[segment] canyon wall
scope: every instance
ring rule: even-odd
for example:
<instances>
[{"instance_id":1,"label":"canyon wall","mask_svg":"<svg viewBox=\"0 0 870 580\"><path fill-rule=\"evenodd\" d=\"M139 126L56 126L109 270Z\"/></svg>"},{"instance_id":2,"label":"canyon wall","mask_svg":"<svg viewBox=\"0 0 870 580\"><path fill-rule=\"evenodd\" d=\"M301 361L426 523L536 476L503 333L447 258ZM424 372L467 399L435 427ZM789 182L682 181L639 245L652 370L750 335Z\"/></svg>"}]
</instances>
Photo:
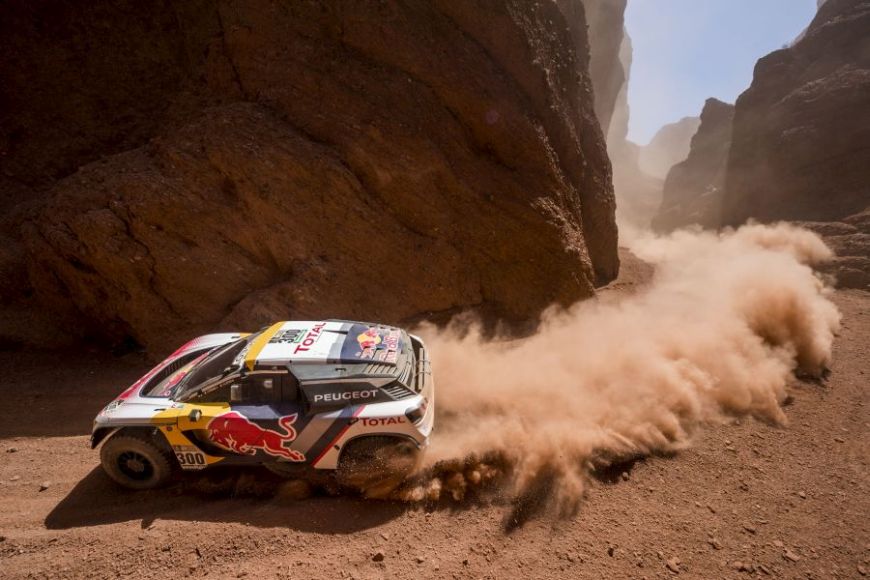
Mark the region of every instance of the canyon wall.
<instances>
[{"instance_id":1,"label":"canyon wall","mask_svg":"<svg viewBox=\"0 0 870 580\"><path fill-rule=\"evenodd\" d=\"M64 3L45 1L4 3L0 10L0 45L9 57L2 62L2 174L3 196L15 200L3 217L8 243L0 257L5 307L0 339L11 343L89 337L105 342L134 341L159 354L195 333L224 328L252 329L277 318L349 317L406 323L423 318L442 319L471 308L489 320L523 326L552 303L565 305L588 296L618 273L611 175L589 76L590 53L580 0L532 5L518 0L297 3L242 2Z\"/></svg>"},{"instance_id":2,"label":"canyon wall","mask_svg":"<svg viewBox=\"0 0 870 580\"><path fill-rule=\"evenodd\" d=\"M751 217L760 220L835 220L860 212L870 205L870 183L867 179L867 168L870 164L870 5L867 0L830 0L822 5L803 38L792 47L776 51L758 61L752 84L737 100L734 119L733 140L727 171L725 196L723 203L723 224L736 226Z\"/></svg>"},{"instance_id":3,"label":"canyon wall","mask_svg":"<svg viewBox=\"0 0 870 580\"><path fill-rule=\"evenodd\" d=\"M774 52L758 60L751 86L738 99L734 108L714 100L708 100L687 161L673 167L665 182L662 205L653 226L662 232L695 223L710 228L739 225L751 219L765 222L792 220L823 235L838 256L823 269L835 276L840 286L868 289L870 285L870 182L866 179L870 158L870 4L867 0L830 0L819 3L819 11L809 26L791 46Z\"/></svg>"},{"instance_id":4,"label":"canyon wall","mask_svg":"<svg viewBox=\"0 0 870 580\"><path fill-rule=\"evenodd\" d=\"M624 16L628 0L582 0L588 27L588 43L591 48L590 74L595 94L595 109L603 134L607 136L615 113L620 92L627 86L628 76L628 69L623 63ZM559 0L560 6L566 7L563 11L568 15L569 7L579 8L579 2L570 2ZM582 17L574 13L568 17L578 19Z\"/></svg>"},{"instance_id":5,"label":"canyon wall","mask_svg":"<svg viewBox=\"0 0 870 580\"><path fill-rule=\"evenodd\" d=\"M870 289L870 181L867 177L870 164L870 0L829 0L819 3L818 13L802 37L791 47L771 53L757 63L752 86L737 100L722 210L722 224L735 226L751 218L761 221L794 220L823 234L838 255L828 268L842 286Z\"/></svg>"},{"instance_id":6,"label":"canyon wall","mask_svg":"<svg viewBox=\"0 0 870 580\"><path fill-rule=\"evenodd\" d=\"M684 117L678 121L664 125L646 146L641 147L639 158L640 170L652 176L664 180L671 168L688 157L691 140L696 133L701 122L698 117Z\"/></svg>"},{"instance_id":7,"label":"canyon wall","mask_svg":"<svg viewBox=\"0 0 870 580\"><path fill-rule=\"evenodd\" d=\"M700 117L700 126L691 140L690 150L686 159L671 168L664 182L662 204L653 222L653 227L658 231L670 231L679 227L697 224L707 228L717 228L721 220L721 207L726 165L730 148L734 106L715 99L707 99Z\"/></svg>"},{"instance_id":8,"label":"canyon wall","mask_svg":"<svg viewBox=\"0 0 870 580\"><path fill-rule=\"evenodd\" d=\"M623 29L622 40L619 51L619 64L624 74L625 80L617 96L607 136L607 148L613 167L613 179L618 208L617 217L621 226L644 229L649 227L650 220L661 200L662 179L644 172L640 166L640 159L644 149L628 139L628 129L630 113L628 102L628 85L633 57L633 46L627 30Z\"/></svg>"}]
</instances>

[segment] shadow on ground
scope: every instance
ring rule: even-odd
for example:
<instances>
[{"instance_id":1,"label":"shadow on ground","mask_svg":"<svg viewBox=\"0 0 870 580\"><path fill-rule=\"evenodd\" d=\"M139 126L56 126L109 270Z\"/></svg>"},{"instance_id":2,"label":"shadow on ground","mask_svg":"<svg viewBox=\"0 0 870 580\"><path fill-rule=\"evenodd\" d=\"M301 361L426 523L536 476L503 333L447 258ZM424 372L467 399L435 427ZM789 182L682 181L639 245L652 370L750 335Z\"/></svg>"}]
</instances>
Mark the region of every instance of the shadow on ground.
<instances>
[{"instance_id":1,"label":"shadow on ground","mask_svg":"<svg viewBox=\"0 0 870 580\"><path fill-rule=\"evenodd\" d=\"M401 515L408 507L404 504L347 497L312 496L301 500L287 493L282 481L271 479L268 474L259 470L240 470L212 473L208 477L194 475L173 486L155 491L137 492L120 489L97 466L46 516L45 527L55 530L94 526L137 520L146 528L156 519L205 522L240 523L261 527L282 527L304 532L346 534L378 526Z\"/></svg>"},{"instance_id":2,"label":"shadow on ground","mask_svg":"<svg viewBox=\"0 0 870 580\"><path fill-rule=\"evenodd\" d=\"M132 353L125 356L116 356L108 352L82 349L68 351L0 350L0 365L4 370L4 377L0 384L0 397L4 402L0 411L0 438L22 436L51 437L90 434L93 419L100 409L147 371L153 365L140 353Z\"/></svg>"}]
</instances>

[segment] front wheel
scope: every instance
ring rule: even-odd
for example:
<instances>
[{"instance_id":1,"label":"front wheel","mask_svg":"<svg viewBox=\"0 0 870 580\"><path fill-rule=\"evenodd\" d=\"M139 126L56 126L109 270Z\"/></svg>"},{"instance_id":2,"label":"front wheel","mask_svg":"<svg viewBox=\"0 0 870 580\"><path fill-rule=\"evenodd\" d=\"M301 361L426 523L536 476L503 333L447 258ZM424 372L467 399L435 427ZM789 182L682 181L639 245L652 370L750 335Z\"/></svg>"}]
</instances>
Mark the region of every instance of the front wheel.
<instances>
[{"instance_id":1,"label":"front wheel","mask_svg":"<svg viewBox=\"0 0 870 580\"><path fill-rule=\"evenodd\" d=\"M342 452L336 474L336 478L340 484L360 492L366 497L381 499L386 498L415 470L420 454L417 446L409 440L386 436L370 436L353 440L346 445Z\"/></svg>"},{"instance_id":2,"label":"front wheel","mask_svg":"<svg viewBox=\"0 0 870 580\"><path fill-rule=\"evenodd\" d=\"M106 441L101 449L101 465L108 476L122 486L136 490L145 490L160 487L168 482L172 474L172 458L168 451L161 450L155 443L148 438L119 434Z\"/></svg>"}]
</instances>

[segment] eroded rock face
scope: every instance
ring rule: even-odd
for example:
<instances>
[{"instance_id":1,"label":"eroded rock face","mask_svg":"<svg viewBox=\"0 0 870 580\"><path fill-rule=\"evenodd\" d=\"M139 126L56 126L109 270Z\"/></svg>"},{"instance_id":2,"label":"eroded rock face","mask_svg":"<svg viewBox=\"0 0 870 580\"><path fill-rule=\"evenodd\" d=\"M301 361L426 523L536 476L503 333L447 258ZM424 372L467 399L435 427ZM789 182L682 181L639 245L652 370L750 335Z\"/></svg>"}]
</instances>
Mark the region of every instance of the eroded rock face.
<instances>
[{"instance_id":1,"label":"eroded rock face","mask_svg":"<svg viewBox=\"0 0 870 580\"><path fill-rule=\"evenodd\" d=\"M645 229L649 228L651 219L661 202L662 179L646 173L640 168L641 147L627 139L630 114L627 95L628 83L633 57L632 39L624 29L619 54L619 61L626 78L617 96L616 103L607 138L607 147L613 166L613 179L618 209L618 219L621 227Z\"/></svg>"},{"instance_id":2,"label":"eroded rock face","mask_svg":"<svg viewBox=\"0 0 870 580\"><path fill-rule=\"evenodd\" d=\"M727 172L723 214L724 225L737 225L750 218L766 221L782 219L832 221L860 212L870 205L870 181L866 178L870 162L870 3L866 0L830 0L822 5L804 37L793 46L770 54L758 61L752 85L737 101L734 122L733 140Z\"/></svg>"},{"instance_id":3,"label":"eroded rock face","mask_svg":"<svg viewBox=\"0 0 870 580\"><path fill-rule=\"evenodd\" d=\"M715 99L708 99L701 114L699 127L691 142L690 151L686 159L671 168L664 183L662 205L652 225L657 231L669 231L682 226L697 224L707 228L717 228L721 220L722 191L726 165L730 148L734 106Z\"/></svg>"},{"instance_id":4,"label":"eroded rock face","mask_svg":"<svg viewBox=\"0 0 870 580\"><path fill-rule=\"evenodd\" d=\"M618 269L610 168L594 109L582 19L565 19L565 4L481 1L475 2L276 4L262 2L166 4L148 22L134 42L133 55L150 54L169 80L147 79L160 88L148 110L121 107L120 124L141 114L129 143L94 141L100 157L47 189L49 199L23 226L30 283L41 304L48 306L67 329L114 340L131 337L157 353L196 333L217 328L254 328L273 319L343 317L402 322L474 308L491 318L526 323L551 303L566 304L592 294L594 286L612 280ZM59 34L31 59L36 62L70 54L70 37ZM120 48L96 33L87 52L110 60ZM102 78L110 88L135 96L138 78ZM64 154L70 167L87 158L87 146ZM113 30L125 30L125 16L112 22ZM27 92L22 83L9 92ZM15 106L27 109L26 97Z\"/></svg>"},{"instance_id":5,"label":"eroded rock face","mask_svg":"<svg viewBox=\"0 0 870 580\"><path fill-rule=\"evenodd\" d=\"M639 159L642 148L628 139L621 142L610 142L609 151L613 159L614 175L613 180L617 199L619 224L628 228L649 229L651 221L661 202L663 180L650 175L640 170Z\"/></svg>"},{"instance_id":6,"label":"eroded rock face","mask_svg":"<svg viewBox=\"0 0 870 580\"><path fill-rule=\"evenodd\" d=\"M870 209L864 211L835 222L798 222L799 224L820 234L835 252L836 257L828 263L824 265L823 270L835 278L837 286L865 290L870 290Z\"/></svg>"},{"instance_id":7,"label":"eroded rock face","mask_svg":"<svg viewBox=\"0 0 870 580\"><path fill-rule=\"evenodd\" d=\"M627 84L629 71L623 62L624 16L628 0L583 0L588 28L589 44L592 50L590 62L590 72L595 94L595 109L603 134L607 137L615 112L620 93ZM560 0L559 4L570 18L578 19L578 14L571 15L569 7L573 6L575 11L580 2Z\"/></svg>"},{"instance_id":8,"label":"eroded rock face","mask_svg":"<svg viewBox=\"0 0 870 580\"><path fill-rule=\"evenodd\" d=\"M626 142L629 128L630 112L628 101L628 84L633 58L633 43L625 27L622 32L623 36L618 55L620 66L624 72L625 80L617 95L613 114L611 118L607 138L607 143L609 152L612 146L618 148Z\"/></svg>"},{"instance_id":9,"label":"eroded rock face","mask_svg":"<svg viewBox=\"0 0 870 580\"><path fill-rule=\"evenodd\" d=\"M654 136L650 143L640 149L639 161L640 169L647 174L664 180L671 168L688 157L692 139L700 126L701 120L697 117L685 117L677 121L663 126Z\"/></svg>"}]
</instances>

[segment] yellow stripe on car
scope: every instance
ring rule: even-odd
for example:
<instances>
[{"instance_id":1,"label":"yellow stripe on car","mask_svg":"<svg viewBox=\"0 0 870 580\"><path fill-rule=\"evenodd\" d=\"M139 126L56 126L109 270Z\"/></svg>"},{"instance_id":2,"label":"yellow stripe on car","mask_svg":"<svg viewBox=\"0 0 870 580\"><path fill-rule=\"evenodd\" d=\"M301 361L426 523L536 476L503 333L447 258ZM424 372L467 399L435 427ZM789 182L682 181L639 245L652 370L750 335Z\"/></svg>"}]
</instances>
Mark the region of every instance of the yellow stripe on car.
<instances>
[{"instance_id":1,"label":"yellow stripe on car","mask_svg":"<svg viewBox=\"0 0 870 580\"><path fill-rule=\"evenodd\" d=\"M278 322L267 329L254 340L249 347L245 357L245 364L249 371L254 370L256 360L262 350L271 339L281 328L284 324L284 322Z\"/></svg>"},{"instance_id":2,"label":"yellow stripe on car","mask_svg":"<svg viewBox=\"0 0 870 580\"><path fill-rule=\"evenodd\" d=\"M184 431L201 431L205 433L211 420L229 411L231 406L227 403L218 403L196 404L185 403L173 405L154 415L151 422L158 427L163 434L175 453L186 450L201 454L207 466L222 461L226 457L209 455L185 435ZM201 412L195 421L190 417L190 412L196 409ZM190 468L182 466L185 470Z\"/></svg>"}]
</instances>

